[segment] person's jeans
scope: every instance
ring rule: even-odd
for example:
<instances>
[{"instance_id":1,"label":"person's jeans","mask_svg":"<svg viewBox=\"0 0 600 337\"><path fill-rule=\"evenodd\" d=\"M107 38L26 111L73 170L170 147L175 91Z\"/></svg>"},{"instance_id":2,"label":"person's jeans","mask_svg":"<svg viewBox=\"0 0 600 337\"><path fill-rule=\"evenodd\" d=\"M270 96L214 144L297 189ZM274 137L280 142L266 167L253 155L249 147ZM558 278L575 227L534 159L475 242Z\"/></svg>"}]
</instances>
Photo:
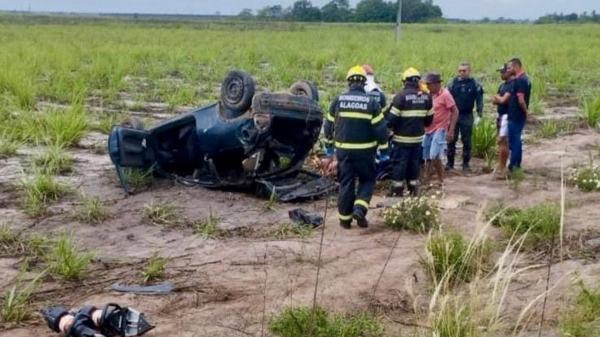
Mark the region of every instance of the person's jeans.
<instances>
[{"instance_id":1,"label":"person's jeans","mask_svg":"<svg viewBox=\"0 0 600 337\"><path fill-rule=\"evenodd\" d=\"M509 144L510 156L509 169L512 170L516 168L520 168L522 159L522 133L525 125L525 121L518 121L508 120L508 140Z\"/></svg>"}]
</instances>

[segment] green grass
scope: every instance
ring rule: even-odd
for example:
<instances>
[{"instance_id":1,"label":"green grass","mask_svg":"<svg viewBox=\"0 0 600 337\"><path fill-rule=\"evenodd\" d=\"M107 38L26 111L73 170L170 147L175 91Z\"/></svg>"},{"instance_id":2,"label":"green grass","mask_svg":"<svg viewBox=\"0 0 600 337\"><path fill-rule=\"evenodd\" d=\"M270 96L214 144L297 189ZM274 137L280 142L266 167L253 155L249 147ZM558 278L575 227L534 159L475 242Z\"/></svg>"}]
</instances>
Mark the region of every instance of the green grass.
<instances>
[{"instance_id":1,"label":"green grass","mask_svg":"<svg viewBox=\"0 0 600 337\"><path fill-rule=\"evenodd\" d=\"M193 222L191 225L195 233L202 237L207 239L220 237L224 235L224 231L221 230L218 226L220 219L212 214L212 210L211 209L209 216L203 219Z\"/></svg>"},{"instance_id":2,"label":"green grass","mask_svg":"<svg viewBox=\"0 0 600 337\"><path fill-rule=\"evenodd\" d=\"M143 282L148 284L149 282L163 279L165 276L165 272L166 266L169 260L166 258L160 257L156 252L150 258L146 264L142 272Z\"/></svg>"},{"instance_id":3,"label":"green grass","mask_svg":"<svg viewBox=\"0 0 600 337\"><path fill-rule=\"evenodd\" d=\"M140 169L134 168L123 168L124 175L126 180L130 187L137 189L141 189L150 187L154 183L153 169L147 170Z\"/></svg>"},{"instance_id":4,"label":"green grass","mask_svg":"<svg viewBox=\"0 0 600 337\"><path fill-rule=\"evenodd\" d=\"M565 122L561 122L554 120L547 120L542 122L542 123L536 134L538 137L548 139L555 138L562 132L568 130L569 126Z\"/></svg>"},{"instance_id":5,"label":"green grass","mask_svg":"<svg viewBox=\"0 0 600 337\"><path fill-rule=\"evenodd\" d=\"M433 336L438 337L477 337L481 336L473 319L471 309L468 305L457 299L451 299L445 298L437 312L431 317Z\"/></svg>"},{"instance_id":6,"label":"green grass","mask_svg":"<svg viewBox=\"0 0 600 337\"><path fill-rule=\"evenodd\" d=\"M496 125L494 120L486 118L483 118L480 123L473 128L472 143L472 152L475 157L484 158L482 159L494 158L496 154Z\"/></svg>"},{"instance_id":7,"label":"green grass","mask_svg":"<svg viewBox=\"0 0 600 337\"><path fill-rule=\"evenodd\" d=\"M36 259L40 258L47 254L52 243L49 239L38 234L32 234L28 236L25 235L6 224L0 224L0 256L24 256Z\"/></svg>"},{"instance_id":8,"label":"green grass","mask_svg":"<svg viewBox=\"0 0 600 337\"><path fill-rule=\"evenodd\" d=\"M83 197L80 205L77 210L76 217L79 220L86 223L96 224L101 223L110 218L110 214L100 199L96 197Z\"/></svg>"},{"instance_id":9,"label":"green grass","mask_svg":"<svg viewBox=\"0 0 600 337\"><path fill-rule=\"evenodd\" d=\"M6 136L7 135L0 135L0 159L3 159L11 157L16 155L20 144L18 142L11 138Z\"/></svg>"},{"instance_id":10,"label":"green grass","mask_svg":"<svg viewBox=\"0 0 600 337\"><path fill-rule=\"evenodd\" d=\"M24 286L22 281L18 279L15 285L5 292L0 303L0 321L8 323L17 324L22 322L30 318L32 313L32 308L30 304L31 295L39 286L40 281L44 273L42 273L26 284Z\"/></svg>"},{"instance_id":11,"label":"green grass","mask_svg":"<svg viewBox=\"0 0 600 337\"><path fill-rule=\"evenodd\" d=\"M50 203L57 200L61 197L67 194L70 190L67 185L57 182L52 176L38 172L31 178L22 181L20 186L22 193L22 202L25 213L32 217L36 217L44 214L46 211Z\"/></svg>"},{"instance_id":12,"label":"green grass","mask_svg":"<svg viewBox=\"0 0 600 337\"><path fill-rule=\"evenodd\" d=\"M80 251L75 245L73 238L65 233L63 233L55 243L47 257L48 268L50 273L54 276L67 280L78 280L84 277L87 271L93 257L93 254Z\"/></svg>"},{"instance_id":13,"label":"green grass","mask_svg":"<svg viewBox=\"0 0 600 337\"><path fill-rule=\"evenodd\" d=\"M420 259L420 262L433 282L435 287L443 283L442 288L446 290L461 284L470 282L476 275L482 271L489 262L490 251L489 246L485 240L469 242L460 234L451 232L447 233L440 232L432 234L428 239L426 246L427 253L426 257Z\"/></svg>"},{"instance_id":14,"label":"green grass","mask_svg":"<svg viewBox=\"0 0 600 337\"><path fill-rule=\"evenodd\" d=\"M315 309L303 307L287 308L270 320L269 325L269 329L275 336L286 337L383 337L383 326L377 319L370 315L365 313L361 313L353 315L335 315L328 312L322 308Z\"/></svg>"},{"instance_id":15,"label":"green grass","mask_svg":"<svg viewBox=\"0 0 600 337\"><path fill-rule=\"evenodd\" d=\"M157 225L177 225L178 223L177 208L173 204L156 202L152 201L151 203L144 205L143 213L146 219Z\"/></svg>"},{"instance_id":16,"label":"green grass","mask_svg":"<svg viewBox=\"0 0 600 337\"><path fill-rule=\"evenodd\" d=\"M41 140L47 144L51 145L68 147L76 145L85 134L88 127L86 113L82 105L77 104L65 110L53 109L47 112L43 117L42 121ZM36 131L35 135L40 135Z\"/></svg>"},{"instance_id":17,"label":"green grass","mask_svg":"<svg viewBox=\"0 0 600 337\"><path fill-rule=\"evenodd\" d=\"M104 134L109 134L113 127L114 126L119 125L123 117L116 113L108 112L110 113L104 113L99 116L98 121L91 126L92 130L98 131Z\"/></svg>"},{"instance_id":18,"label":"green grass","mask_svg":"<svg viewBox=\"0 0 600 337\"><path fill-rule=\"evenodd\" d=\"M406 230L423 233L428 231L433 228L438 228L440 225L440 212L438 204L435 197L420 196L422 197L408 197L404 198L396 204L391 207L386 208L383 212L384 221L387 226L396 230Z\"/></svg>"},{"instance_id":19,"label":"green grass","mask_svg":"<svg viewBox=\"0 0 600 337\"><path fill-rule=\"evenodd\" d=\"M34 158L33 163L35 170L49 175L60 175L72 172L74 163L72 156L67 153L63 147L55 145L51 145L40 155Z\"/></svg>"},{"instance_id":20,"label":"green grass","mask_svg":"<svg viewBox=\"0 0 600 337\"><path fill-rule=\"evenodd\" d=\"M597 95L593 96L587 97L583 99L583 109L581 117L586 123L590 128L596 128L600 127L600 96Z\"/></svg>"},{"instance_id":21,"label":"green grass","mask_svg":"<svg viewBox=\"0 0 600 337\"><path fill-rule=\"evenodd\" d=\"M579 285L580 289L580 292L577 297L575 305L564 312L560 320L560 328L563 337L585 337L596 336L600 330L600 289L591 289L587 287L581 282Z\"/></svg>"},{"instance_id":22,"label":"green grass","mask_svg":"<svg viewBox=\"0 0 600 337\"><path fill-rule=\"evenodd\" d=\"M548 202L525 208L496 206L487 213L492 216L497 213L497 216L493 219L492 224L503 229L507 237L512 237L516 235L528 234L527 243L534 247L544 243L548 243L554 235L558 234L560 229L560 208L558 204Z\"/></svg>"},{"instance_id":23,"label":"green grass","mask_svg":"<svg viewBox=\"0 0 600 337\"><path fill-rule=\"evenodd\" d=\"M310 226L302 226L293 224L286 222L281 223L276 228L268 232L267 236L273 238L277 240L284 240L292 238L296 238L305 239L309 238L314 234L314 229Z\"/></svg>"}]
</instances>

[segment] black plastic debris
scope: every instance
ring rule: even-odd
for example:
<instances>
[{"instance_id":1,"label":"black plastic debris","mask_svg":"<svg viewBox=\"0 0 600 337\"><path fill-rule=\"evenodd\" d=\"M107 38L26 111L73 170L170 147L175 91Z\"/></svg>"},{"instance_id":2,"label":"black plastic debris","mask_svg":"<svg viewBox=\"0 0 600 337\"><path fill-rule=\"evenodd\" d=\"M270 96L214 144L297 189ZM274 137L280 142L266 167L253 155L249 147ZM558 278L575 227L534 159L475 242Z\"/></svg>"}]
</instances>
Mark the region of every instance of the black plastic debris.
<instances>
[{"instance_id":1,"label":"black plastic debris","mask_svg":"<svg viewBox=\"0 0 600 337\"><path fill-rule=\"evenodd\" d=\"M170 282L164 282L154 285L147 286L137 285L130 285L122 283L116 283L112 285L112 289L118 292L131 293L143 295L158 295L167 294L171 293L174 289L174 285Z\"/></svg>"},{"instance_id":2,"label":"black plastic debris","mask_svg":"<svg viewBox=\"0 0 600 337\"><path fill-rule=\"evenodd\" d=\"M309 225L316 228L322 225L324 220L322 216L318 214L310 213L303 209L298 208L293 210L289 211L289 216L292 221L297 225L301 226L305 226Z\"/></svg>"}]
</instances>

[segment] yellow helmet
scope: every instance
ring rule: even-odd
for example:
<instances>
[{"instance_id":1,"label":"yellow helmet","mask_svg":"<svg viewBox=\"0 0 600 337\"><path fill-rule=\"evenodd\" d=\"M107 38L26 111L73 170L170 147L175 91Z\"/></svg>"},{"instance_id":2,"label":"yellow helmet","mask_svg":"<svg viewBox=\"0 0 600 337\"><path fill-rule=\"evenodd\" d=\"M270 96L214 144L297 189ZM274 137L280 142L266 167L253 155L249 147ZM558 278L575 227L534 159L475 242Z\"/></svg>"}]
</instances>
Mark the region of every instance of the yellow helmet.
<instances>
[{"instance_id":1,"label":"yellow helmet","mask_svg":"<svg viewBox=\"0 0 600 337\"><path fill-rule=\"evenodd\" d=\"M403 72L402 76L402 80L405 81L409 78L414 77L418 77L420 78L421 76L418 70L412 67L410 67Z\"/></svg>"},{"instance_id":2,"label":"yellow helmet","mask_svg":"<svg viewBox=\"0 0 600 337\"><path fill-rule=\"evenodd\" d=\"M365 70L361 65L357 65L349 69L346 78L348 80L350 80L355 77L362 77L362 81L366 81L367 75Z\"/></svg>"}]
</instances>

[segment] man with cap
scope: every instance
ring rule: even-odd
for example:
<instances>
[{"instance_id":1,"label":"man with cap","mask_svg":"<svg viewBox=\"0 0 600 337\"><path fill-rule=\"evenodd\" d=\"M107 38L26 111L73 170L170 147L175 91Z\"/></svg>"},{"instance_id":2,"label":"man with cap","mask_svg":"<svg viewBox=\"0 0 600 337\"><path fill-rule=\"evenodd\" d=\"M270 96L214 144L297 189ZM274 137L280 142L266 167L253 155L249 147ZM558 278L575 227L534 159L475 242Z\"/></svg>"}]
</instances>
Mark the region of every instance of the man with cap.
<instances>
[{"instance_id":1,"label":"man with cap","mask_svg":"<svg viewBox=\"0 0 600 337\"><path fill-rule=\"evenodd\" d=\"M484 92L482 86L474 79L470 76L471 70L471 65L467 62L463 62L459 65L458 72L458 76L452 80L448 87L457 105L459 111L458 126L454 132L453 141L448 143L447 160L446 170L450 170L454 168L454 162L456 150L456 144L460 133L460 138L463 145L462 154L463 152L463 171L470 172L470 166L473 126L478 123L483 113L483 96ZM473 110L476 105L477 117L474 118Z\"/></svg>"},{"instance_id":2,"label":"man with cap","mask_svg":"<svg viewBox=\"0 0 600 337\"><path fill-rule=\"evenodd\" d=\"M408 183L408 189L412 196L418 196L418 182L422 156L422 144L424 136L425 127L430 125L433 119L432 106L432 99L430 95L421 89L419 83L422 75L413 67L405 70L402 76L404 87L402 91L395 95L392 105L387 115L388 127L393 131L392 144L392 183L391 196L403 196L406 183Z\"/></svg>"},{"instance_id":3,"label":"man with cap","mask_svg":"<svg viewBox=\"0 0 600 337\"><path fill-rule=\"evenodd\" d=\"M497 94L492 99L492 103L497 106L497 133L498 155L498 165L495 171L495 177L498 179L504 179L507 175L507 164L509 155L508 136L508 103L512 89L512 83L510 73L509 75L507 64L504 64L502 68L498 69L499 72L503 81L498 88Z\"/></svg>"},{"instance_id":4,"label":"man with cap","mask_svg":"<svg viewBox=\"0 0 600 337\"><path fill-rule=\"evenodd\" d=\"M459 112L455 102L449 90L441 86L442 81L440 73L431 72L425 76L425 81L433 98L433 109L434 113L432 123L425 130L425 137L423 143L423 158L425 161L425 178L429 179L433 170L437 173L440 185L443 186L444 176L444 170L442 162L442 156L446 147L447 142L452 142L454 135Z\"/></svg>"},{"instance_id":5,"label":"man with cap","mask_svg":"<svg viewBox=\"0 0 600 337\"><path fill-rule=\"evenodd\" d=\"M381 108L378 102L364 90L368 76L362 66L358 65L349 70L346 77L349 87L348 91L335 98L330 107L324 126L324 130L327 147L325 152L329 156L333 156L334 148L338 163L338 180L340 185L338 200L338 215L341 226L346 229L351 228L352 219L356 220L358 226L364 228L369 226L366 217L376 181L375 159L379 146L379 159L384 161L389 159L387 152L388 146L387 129Z\"/></svg>"},{"instance_id":6,"label":"man with cap","mask_svg":"<svg viewBox=\"0 0 600 337\"><path fill-rule=\"evenodd\" d=\"M365 71L367 75L367 79L365 87L365 91L370 95L380 104L381 108L383 108L387 105L387 101L386 97L384 93L377 82L376 82L374 69L370 64L365 64L362 66Z\"/></svg>"}]
</instances>

